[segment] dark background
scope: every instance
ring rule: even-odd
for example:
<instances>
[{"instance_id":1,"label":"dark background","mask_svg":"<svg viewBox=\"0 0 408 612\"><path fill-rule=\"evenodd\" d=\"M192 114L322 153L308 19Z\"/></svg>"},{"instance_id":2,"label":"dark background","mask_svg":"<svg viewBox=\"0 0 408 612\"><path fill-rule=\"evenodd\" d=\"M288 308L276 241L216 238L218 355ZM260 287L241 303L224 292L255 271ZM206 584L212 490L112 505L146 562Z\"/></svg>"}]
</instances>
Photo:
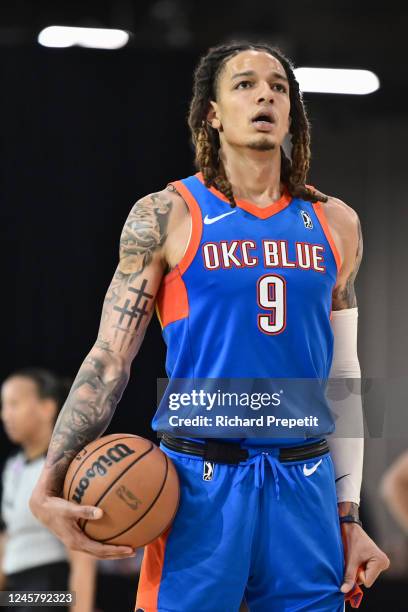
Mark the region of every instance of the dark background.
<instances>
[{"instance_id":1,"label":"dark background","mask_svg":"<svg viewBox=\"0 0 408 612\"><path fill-rule=\"evenodd\" d=\"M185 120L191 91L192 72L200 54L209 46L235 37L277 43L297 65L371 69L380 77L381 89L367 96L304 95L312 124L313 161L309 182L325 192L343 199L359 213L365 242L364 260L356 283L359 306L359 354L364 376L405 379L408 341L406 269L408 265L406 242L408 236L406 150L408 134L406 37L408 12L391 1L376 8L369 2L293 1L284 3L250 0L196 2L184 0L93 2L18 2L0 7L1 149L0 154L1 240L3 327L0 372L1 381L16 368L33 365L49 367L61 375L74 376L96 337L103 298L117 263L120 230L133 203L141 196L163 188L168 182L193 172L191 147ZM398 425L387 435L382 431L366 444L363 509L368 531L395 561L391 570L366 594L364 610L406 610L408 562L406 538L389 517L378 494L378 480L393 458L407 446L406 396L402 391L392 404ZM164 375L165 352L159 325L154 317L132 369L132 377L109 430L133 432L155 439L148 425L156 406L156 378ZM52 24L118 27L133 32L129 45L121 50L49 49L37 45L36 36L42 28ZM9 443L0 429L0 461L10 451Z\"/></svg>"}]
</instances>

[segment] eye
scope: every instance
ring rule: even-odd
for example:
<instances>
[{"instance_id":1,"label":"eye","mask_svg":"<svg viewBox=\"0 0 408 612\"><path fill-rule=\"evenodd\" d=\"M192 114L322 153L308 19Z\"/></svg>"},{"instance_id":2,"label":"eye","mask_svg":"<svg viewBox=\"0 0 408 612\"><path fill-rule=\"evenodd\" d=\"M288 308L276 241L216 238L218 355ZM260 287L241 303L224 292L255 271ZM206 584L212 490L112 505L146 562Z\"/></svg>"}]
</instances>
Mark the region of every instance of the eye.
<instances>
[{"instance_id":1,"label":"eye","mask_svg":"<svg viewBox=\"0 0 408 612\"><path fill-rule=\"evenodd\" d=\"M273 88L275 88L279 91L283 93L287 93L287 89L286 86L281 83L275 83L273 86Z\"/></svg>"},{"instance_id":2,"label":"eye","mask_svg":"<svg viewBox=\"0 0 408 612\"><path fill-rule=\"evenodd\" d=\"M246 86L251 86L252 84L252 82L247 80L243 80L245 81L240 81L235 88L236 89L245 89L249 88Z\"/></svg>"}]
</instances>

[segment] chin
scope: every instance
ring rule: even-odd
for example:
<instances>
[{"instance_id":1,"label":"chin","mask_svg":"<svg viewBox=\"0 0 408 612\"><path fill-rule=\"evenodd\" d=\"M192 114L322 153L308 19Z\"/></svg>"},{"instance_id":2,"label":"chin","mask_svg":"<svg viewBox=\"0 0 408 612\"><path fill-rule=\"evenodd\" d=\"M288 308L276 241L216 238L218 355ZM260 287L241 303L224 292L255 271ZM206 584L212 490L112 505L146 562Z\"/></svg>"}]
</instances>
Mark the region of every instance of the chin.
<instances>
[{"instance_id":1,"label":"chin","mask_svg":"<svg viewBox=\"0 0 408 612\"><path fill-rule=\"evenodd\" d=\"M268 138L263 136L263 137L257 140L252 142L247 145L251 150L263 151L267 151L274 150L276 147L276 143L272 141L272 140Z\"/></svg>"}]
</instances>

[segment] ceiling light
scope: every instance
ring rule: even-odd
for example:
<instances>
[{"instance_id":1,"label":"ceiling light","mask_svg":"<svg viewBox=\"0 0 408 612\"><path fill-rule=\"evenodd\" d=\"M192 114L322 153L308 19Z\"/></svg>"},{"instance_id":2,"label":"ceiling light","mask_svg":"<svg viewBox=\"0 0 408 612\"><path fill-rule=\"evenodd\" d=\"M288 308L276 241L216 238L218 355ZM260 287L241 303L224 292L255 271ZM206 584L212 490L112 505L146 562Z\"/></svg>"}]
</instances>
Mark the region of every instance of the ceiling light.
<instances>
[{"instance_id":1,"label":"ceiling light","mask_svg":"<svg viewBox=\"0 0 408 612\"><path fill-rule=\"evenodd\" d=\"M39 44L48 47L52 47L65 48L73 46L78 46L90 48L109 49L117 49L126 45L129 39L129 35L126 31L114 29L75 27L57 26L50 26L41 31L38 37Z\"/></svg>"},{"instance_id":2,"label":"ceiling light","mask_svg":"<svg viewBox=\"0 0 408 612\"><path fill-rule=\"evenodd\" d=\"M329 93L342 94L363 95L371 93L377 90L380 85L377 75L372 72L367 70L349 69L337 69L319 68L301 67L294 70L302 92Z\"/></svg>"}]
</instances>

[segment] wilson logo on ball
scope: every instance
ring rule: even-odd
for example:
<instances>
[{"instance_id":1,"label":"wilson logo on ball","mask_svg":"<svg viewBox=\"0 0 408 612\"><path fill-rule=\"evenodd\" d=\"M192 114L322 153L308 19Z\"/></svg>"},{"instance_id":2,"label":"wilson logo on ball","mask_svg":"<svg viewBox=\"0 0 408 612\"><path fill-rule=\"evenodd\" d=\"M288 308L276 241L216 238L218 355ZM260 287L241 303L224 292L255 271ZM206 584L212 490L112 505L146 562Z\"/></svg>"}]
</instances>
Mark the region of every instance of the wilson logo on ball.
<instances>
[{"instance_id":1,"label":"wilson logo on ball","mask_svg":"<svg viewBox=\"0 0 408 612\"><path fill-rule=\"evenodd\" d=\"M109 467L116 463L133 454L135 451L131 449L125 444L120 443L109 448L105 454L101 454L96 461L93 462L91 467L86 471L85 476L79 482L77 487L76 487L72 496L72 500L80 504L85 491L88 487L91 479L97 476L104 476L107 472Z\"/></svg>"}]
</instances>

